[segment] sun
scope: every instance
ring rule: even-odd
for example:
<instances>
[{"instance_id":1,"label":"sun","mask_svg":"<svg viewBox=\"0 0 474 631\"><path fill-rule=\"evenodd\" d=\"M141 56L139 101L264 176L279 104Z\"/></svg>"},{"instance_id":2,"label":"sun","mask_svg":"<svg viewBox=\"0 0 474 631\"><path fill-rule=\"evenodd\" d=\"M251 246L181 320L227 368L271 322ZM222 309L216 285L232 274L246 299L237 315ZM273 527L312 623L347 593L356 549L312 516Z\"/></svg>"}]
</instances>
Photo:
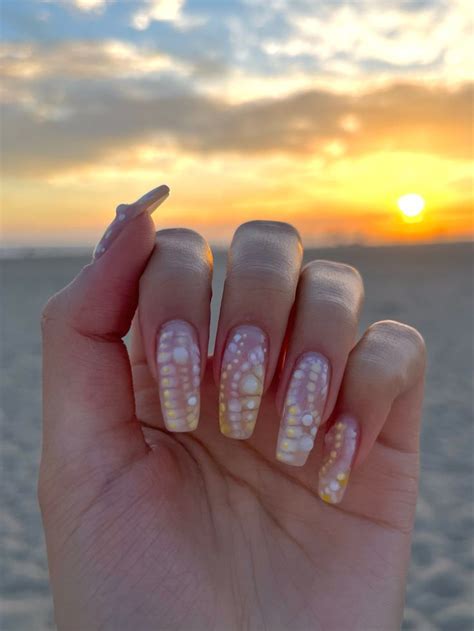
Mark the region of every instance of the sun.
<instances>
[{"instance_id":1,"label":"sun","mask_svg":"<svg viewBox=\"0 0 474 631\"><path fill-rule=\"evenodd\" d=\"M404 217L410 219L419 217L423 210L425 206L425 201L421 195L414 193L410 193L401 196L397 202L398 206Z\"/></svg>"}]
</instances>

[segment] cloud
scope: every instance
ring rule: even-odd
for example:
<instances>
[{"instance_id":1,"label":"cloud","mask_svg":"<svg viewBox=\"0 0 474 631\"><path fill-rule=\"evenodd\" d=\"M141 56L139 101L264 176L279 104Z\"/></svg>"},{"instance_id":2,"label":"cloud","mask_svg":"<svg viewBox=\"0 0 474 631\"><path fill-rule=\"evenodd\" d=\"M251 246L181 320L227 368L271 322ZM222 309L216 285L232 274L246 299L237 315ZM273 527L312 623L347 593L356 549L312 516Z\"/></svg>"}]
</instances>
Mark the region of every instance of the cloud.
<instances>
[{"instance_id":1,"label":"cloud","mask_svg":"<svg viewBox=\"0 0 474 631\"><path fill-rule=\"evenodd\" d=\"M462 80L472 76L472 57L474 50L472 36L474 24L472 4L464 0L454 0L448 3L435 1L428 3L392 2L381 11L379 0L361 0L357 2L321 2L316 9L307 3L296 3L288 8L287 19L289 30L279 37L272 36L264 39L261 44L262 50L271 57L303 63L304 59L311 58L319 61L321 68L335 62L349 60L352 66L357 66L367 74L390 70L397 72L403 69L412 74L417 68L433 76Z\"/></svg>"},{"instance_id":2,"label":"cloud","mask_svg":"<svg viewBox=\"0 0 474 631\"><path fill-rule=\"evenodd\" d=\"M301 158L319 156L330 160L382 151L401 151L422 152L469 160L472 149L469 130L472 102L472 83L455 89L399 84L355 96L320 90L307 91L279 99L234 105L191 93L164 95L153 89L134 94L101 82L84 82L63 94L57 105L63 108L64 116L40 116L32 109L11 103L4 106L2 120L3 135L4 169L17 175L28 174L44 175L69 170L79 165L102 160L116 152L142 145L159 149L165 146L175 155L186 153L208 156L228 153L244 156L283 154Z\"/></svg>"},{"instance_id":3,"label":"cloud","mask_svg":"<svg viewBox=\"0 0 474 631\"><path fill-rule=\"evenodd\" d=\"M73 3L77 9L88 12L100 12L104 10L107 4L107 0L73 0Z\"/></svg>"},{"instance_id":4,"label":"cloud","mask_svg":"<svg viewBox=\"0 0 474 631\"><path fill-rule=\"evenodd\" d=\"M204 24L207 20L204 16L192 16L184 14L183 10L185 4L185 0L147 0L146 5L133 13L131 23L134 28L141 31L148 29L152 21L171 22L176 27L181 30L188 30Z\"/></svg>"},{"instance_id":5,"label":"cloud","mask_svg":"<svg viewBox=\"0 0 474 631\"><path fill-rule=\"evenodd\" d=\"M77 40L60 42L54 46L37 42L21 43L4 43L0 49L0 71L4 79L26 81L49 77L59 80L90 79L105 79L109 81L126 77L138 78L144 75L151 75L165 71L179 75L188 74L190 69L186 64L167 54L145 46L140 47L132 43L111 39L98 41Z\"/></svg>"}]
</instances>

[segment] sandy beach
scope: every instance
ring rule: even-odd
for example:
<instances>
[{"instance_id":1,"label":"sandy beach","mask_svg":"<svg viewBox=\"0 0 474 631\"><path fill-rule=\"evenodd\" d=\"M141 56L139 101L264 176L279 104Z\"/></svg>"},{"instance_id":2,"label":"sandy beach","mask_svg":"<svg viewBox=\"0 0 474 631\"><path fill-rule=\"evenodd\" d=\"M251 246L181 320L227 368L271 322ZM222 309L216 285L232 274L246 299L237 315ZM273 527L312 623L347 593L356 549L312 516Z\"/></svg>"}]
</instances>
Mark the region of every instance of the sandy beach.
<instances>
[{"instance_id":1,"label":"sandy beach","mask_svg":"<svg viewBox=\"0 0 474 631\"><path fill-rule=\"evenodd\" d=\"M422 464L421 485L403 629L457 631L468 631L474 628L472 571L474 566L472 487L473 464L472 423L473 291L472 244L452 244L377 248L345 247L307 251L306 258L326 258L350 263L359 269L365 279L366 297L361 329L374 321L387 318L404 321L419 329L427 341L429 361L422 441ZM1 432L1 521L0 628L4 631L40 631L54 628L43 537L36 497L36 480L41 435L41 349L39 325L40 311L48 296L64 286L87 261L85 257L72 256L50 257L44 258L18 258L0 261L2 295L2 369L0 410ZM216 251L213 308L214 327L225 269L225 254Z\"/></svg>"}]
</instances>

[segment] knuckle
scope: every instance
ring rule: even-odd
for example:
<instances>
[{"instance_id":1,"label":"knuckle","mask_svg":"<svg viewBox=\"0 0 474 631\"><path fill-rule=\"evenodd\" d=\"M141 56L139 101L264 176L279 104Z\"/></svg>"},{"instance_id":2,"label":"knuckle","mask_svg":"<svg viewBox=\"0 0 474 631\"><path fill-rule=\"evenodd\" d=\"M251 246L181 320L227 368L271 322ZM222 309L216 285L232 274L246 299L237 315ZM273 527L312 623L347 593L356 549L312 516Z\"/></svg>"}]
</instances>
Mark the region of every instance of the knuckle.
<instances>
[{"instance_id":1,"label":"knuckle","mask_svg":"<svg viewBox=\"0 0 474 631\"><path fill-rule=\"evenodd\" d=\"M292 225L281 222L255 220L243 224L237 229L230 249L228 263L226 282L236 280L250 290L263 290L268 291L295 292L301 264L302 248L299 235Z\"/></svg>"},{"instance_id":2,"label":"knuckle","mask_svg":"<svg viewBox=\"0 0 474 631\"><path fill-rule=\"evenodd\" d=\"M426 346L424 338L418 330L409 325L395 321L389 320L385 320L374 323L368 330L374 332L379 336L384 338L391 345L395 347L402 348L415 356L425 359L426 355Z\"/></svg>"},{"instance_id":3,"label":"knuckle","mask_svg":"<svg viewBox=\"0 0 474 631\"><path fill-rule=\"evenodd\" d=\"M184 239L191 241L194 241L200 244L207 244L206 240L198 232L188 228L182 227L176 227L170 228L162 229L156 232L156 241L178 240L180 241Z\"/></svg>"},{"instance_id":4,"label":"knuckle","mask_svg":"<svg viewBox=\"0 0 474 631\"><path fill-rule=\"evenodd\" d=\"M295 239L301 244L301 238L296 228L292 225L286 222L267 220L251 220L240 225L235 232L234 238L243 235L247 236L249 233L253 233L257 234L261 233L266 234L271 233L288 236Z\"/></svg>"},{"instance_id":5,"label":"knuckle","mask_svg":"<svg viewBox=\"0 0 474 631\"><path fill-rule=\"evenodd\" d=\"M363 297L363 286L361 277L358 271L349 265L328 261L312 261L303 268L300 279L302 290L305 299L318 304L318 310L327 311L331 318L336 318L347 324L357 325L358 315Z\"/></svg>"},{"instance_id":6,"label":"knuckle","mask_svg":"<svg viewBox=\"0 0 474 631\"><path fill-rule=\"evenodd\" d=\"M288 287L292 285L291 280L285 269L279 269L270 263L259 260L253 261L241 260L234 262L228 270L226 280L226 284L239 286L245 288L246 292L250 291L265 292L273 291L286 293Z\"/></svg>"},{"instance_id":7,"label":"knuckle","mask_svg":"<svg viewBox=\"0 0 474 631\"><path fill-rule=\"evenodd\" d=\"M326 284L336 284L344 286L350 285L363 291L363 281L361 275L357 269L350 265L334 261L322 260L313 260L306 264L301 273L311 280L320 282Z\"/></svg>"},{"instance_id":8,"label":"knuckle","mask_svg":"<svg viewBox=\"0 0 474 631\"><path fill-rule=\"evenodd\" d=\"M200 273L203 269L207 274L212 267L213 260L211 251L207 242L199 233L190 229L180 227L160 230L156 234L155 243L158 247L154 254L153 261L161 261L164 256L169 268L176 268L180 271L196 272Z\"/></svg>"},{"instance_id":9,"label":"knuckle","mask_svg":"<svg viewBox=\"0 0 474 631\"><path fill-rule=\"evenodd\" d=\"M348 301L346 293L334 289L326 292L317 299L317 306L318 310L324 317L329 318L335 322L341 327L356 328L358 321L358 310L352 302Z\"/></svg>"},{"instance_id":10,"label":"knuckle","mask_svg":"<svg viewBox=\"0 0 474 631\"><path fill-rule=\"evenodd\" d=\"M370 370L375 371L379 380L391 384L398 394L406 390L424 373L426 361L426 349L424 340L420 333L412 327L395 321L386 320L374 323L367 331L363 339L362 349L362 356Z\"/></svg>"}]
</instances>

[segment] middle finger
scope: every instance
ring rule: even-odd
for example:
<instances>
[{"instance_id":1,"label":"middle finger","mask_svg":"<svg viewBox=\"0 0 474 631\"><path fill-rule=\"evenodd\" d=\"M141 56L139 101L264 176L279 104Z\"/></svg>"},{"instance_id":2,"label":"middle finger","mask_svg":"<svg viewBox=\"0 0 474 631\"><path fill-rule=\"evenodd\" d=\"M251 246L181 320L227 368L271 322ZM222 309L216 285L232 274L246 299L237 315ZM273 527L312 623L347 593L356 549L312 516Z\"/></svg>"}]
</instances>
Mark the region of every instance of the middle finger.
<instances>
[{"instance_id":1,"label":"middle finger","mask_svg":"<svg viewBox=\"0 0 474 631\"><path fill-rule=\"evenodd\" d=\"M290 313L294 301L302 258L302 247L299 235L295 228L285 223L265 221L253 221L240 226L235 234L229 251L227 273L221 307L214 359L214 365L216 381L220 379L219 402L219 419L222 433L228 437L242 439L249 438L254 429L262 394L271 382L276 368Z\"/></svg>"}]
</instances>

